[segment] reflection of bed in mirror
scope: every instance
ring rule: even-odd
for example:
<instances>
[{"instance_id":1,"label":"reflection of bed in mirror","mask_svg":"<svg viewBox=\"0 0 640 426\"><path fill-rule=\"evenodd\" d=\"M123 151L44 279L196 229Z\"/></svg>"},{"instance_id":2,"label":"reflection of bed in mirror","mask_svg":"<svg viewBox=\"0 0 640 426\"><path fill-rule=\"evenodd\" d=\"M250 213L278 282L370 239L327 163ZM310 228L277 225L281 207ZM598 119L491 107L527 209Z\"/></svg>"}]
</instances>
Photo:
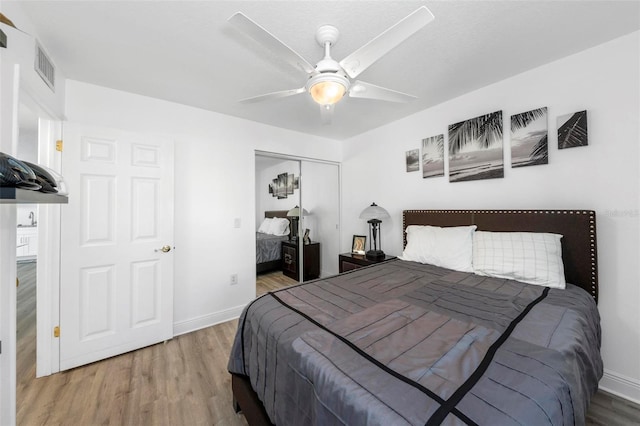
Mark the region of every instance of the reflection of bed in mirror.
<instances>
[{"instance_id":1,"label":"reflection of bed in mirror","mask_svg":"<svg viewBox=\"0 0 640 426\"><path fill-rule=\"evenodd\" d=\"M268 233L260 232L256 232L256 273L258 274L276 270L281 268L281 242L289 239L289 232L284 235L275 235ZM287 214L288 210L275 210L273 211L265 211L264 218L284 218L288 220Z\"/></svg>"}]
</instances>

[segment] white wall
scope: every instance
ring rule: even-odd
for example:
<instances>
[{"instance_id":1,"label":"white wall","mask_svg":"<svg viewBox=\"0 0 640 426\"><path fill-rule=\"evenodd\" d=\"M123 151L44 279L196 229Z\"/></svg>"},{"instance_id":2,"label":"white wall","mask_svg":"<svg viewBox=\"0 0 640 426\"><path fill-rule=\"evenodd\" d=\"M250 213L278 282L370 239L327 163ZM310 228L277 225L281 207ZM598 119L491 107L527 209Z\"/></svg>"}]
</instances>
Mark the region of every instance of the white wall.
<instances>
[{"instance_id":1,"label":"white wall","mask_svg":"<svg viewBox=\"0 0 640 426\"><path fill-rule=\"evenodd\" d=\"M235 317L246 303L255 297L255 150L336 161L340 161L341 146L339 142L284 130L195 108L69 80L67 86L67 116L69 121L103 126L138 132L160 134L175 139L175 287L174 332L179 334ZM238 285L229 285L230 274L238 274ZM238 229L234 228L234 218L241 218L242 227Z\"/></svg>"},{"instance_id":2,"label":"white wall","mask_svg":"<svg viewBox=\"0 0 640 426\"><path fill-rule=\"evenodd\" d=\"M599 309L602 317L603 339L602 353L606 371L601 386L640 401L640 267L640 182L639 123L640 109L640 32L626 36L478 90L391 124L351 139L345 143L343 166L343 249L348 249L350 234L366 233L366 224L358 218L360 211L373 200L388 210L393 218L383 223L384 251L400 255L402 248L402 209L496 208L596 209L600 287ZM447 125L501 109L508 124L510 115L547 105L549 116L549 164L515 169L510 168L510 136L507 130L505 137L505 178L481 181L449 183L446 177L423 179L420 172L405 173L405 151L420 147L421 139L441 133L447 134ZM589 146L557 151L556 116L588 109Z\"/></svg>"},{"instance_id":3,"label":"white wall","mask_svg":"<svg viewBox=\"0 0 640 426\"><path fill-rule=\"evenodd\" d=\"M29 108L24 105L20 105L18 117L18 144L16 148L16 158L29 162L38 163L38 116L33 113ZM38 205L27 205L17 205L17 225L31 225L31 220L29 216L32 211L37 222Z\"/></svg>"},{"instance_id":4,"label":"white wall","mask_svg":"<svg viewBox=\"0 0 640 426\"><path fill-rule=\"evenodd\" d=\"M51 90L34 70L36 40L40 40L40 44L47 52L47 41L38 37L37 31L22 10L20 2L11 1L2 3L0 9L21 31L15 29L7 25L1 25L2 30L6 33L8 47L5 53L10 56L12 62L20 65L20 88L23 97L27 95L37 102L46 112L53 116L61 116L64 109L65 77L61 70L57 67L55 78L55 91ZM56 59L47 53L55 66Z\"/></svg>"},{"instance_id":5,"label":"white wall","mask_svg":"<svg viewBox=\"0 0 640 426\"><path fill-rule=\"evenodd\" d=\"M16 295L15 288L16 272L16 209L14 205L6 204L0 204L0 339L3 345L3 352L0 358L0 425L10 425L15 423L16 379ZM0 49L0 152L11 154L13 149L12 139L14 107L17 103L14 87L14 63L6 57L6 49Z\"/></svg>"},{"instance_id":6,"label":"white wall","mask_svg":"<svg viewBox=\"0 0 640 426\"><path fill-rule=\"evenodd\" d=\"M38 162L38 141L37 118L36 121L36 128L20 128L19 131L18 143L16 157L21 160L36 163Z\"/></svg>"}]
</instances>

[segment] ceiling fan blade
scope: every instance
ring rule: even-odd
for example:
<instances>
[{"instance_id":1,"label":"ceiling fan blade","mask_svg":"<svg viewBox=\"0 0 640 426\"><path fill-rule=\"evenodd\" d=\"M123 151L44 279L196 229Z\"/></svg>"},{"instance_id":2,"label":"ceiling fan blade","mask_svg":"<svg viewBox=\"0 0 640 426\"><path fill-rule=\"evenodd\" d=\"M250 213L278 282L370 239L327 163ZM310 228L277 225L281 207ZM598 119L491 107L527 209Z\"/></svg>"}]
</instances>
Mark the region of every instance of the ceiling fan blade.
<instances>
[{"instance_id":1,"label":"ceiling fan blade","mask_svg":"<svg viewBox=\"0 0 640 426\"><path fill-rule=\"evenodd\" d=\"M434 15L424 5L406 17L342 60L339 64L352 79L356 77L375 62L395 47L407 39L416 32L434 19Z\"/></svg>"},{"instance_id":2,"label":"ceiling fan blade","mask_svg":"<svg viewBox=\"0 0 640 426\"><path fill-rule=\"evenodd\" d=\"M300 69L309 74L314 71L314 67L297 53L261 26L240 12L237 12L227 20L246 34L279 56L285 61L296 68Z\"/></svg>"},{"instance_id":3,"label":"ceiling fan blade","mask_svg":"<svg viewBox=\"0 0 640 426\"><path fill-rule=\"evenodd\" d=\"M331 124L334 111L335 107L335 103L331 105L322 105L320 106L321 114L322 124L327 125Z\"/></svg>"},{"instance_id":4,"label":"ceiling fan blade","mask_svg":"<svg viewBox=\"0 0 640 426\"><path fill-rule=\"evenodd\" d=\"M291 96L306 92L306 89L304 88L286 90L284 91L273 92L253 97L243 99L238 102L245 103L252 103L282 98Z\"/></svg>"},{"instance_id":5,"label":"ceiling fan blade","mask_svg":"<svg viewBox=\"0 0 640 426\"><path fill-rule=\"evenodd\" d=\"M361 81L354 81L349 91L349 97L380 100L402 103L409 102L417 98L417 97L400 92L385 88Z\"/></svg>"}]
</instances>

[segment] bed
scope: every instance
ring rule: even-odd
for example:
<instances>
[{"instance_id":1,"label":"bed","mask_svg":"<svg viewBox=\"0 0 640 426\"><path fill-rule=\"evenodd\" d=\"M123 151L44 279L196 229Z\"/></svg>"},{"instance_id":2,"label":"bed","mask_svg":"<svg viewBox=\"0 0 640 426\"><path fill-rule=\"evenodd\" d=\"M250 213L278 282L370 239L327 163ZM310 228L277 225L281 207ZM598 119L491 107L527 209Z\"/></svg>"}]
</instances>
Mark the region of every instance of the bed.
<instances>
[{"instance_id":1,"label":"bed","mask_svg":"<svg viewBox=\"0 0 640 426\"><path fill-rule=\"evenodd\" d=\"M281 242L289 239L288 235L282 236L256 232L256 273L259 274L264 273L281 268ZM274 211L265 211L265 218L285 218L289 219L287 215L288 210L276 210Z\"/></svg>"},{"instance_id":2,"label":"bed","mask_svg":"<svg viewBox=\"0 0 640 426\"><path fill-rule=\"evenodd\" d=\"M229 363L235 408L242 411L250 425L311 424L425 425L448 424L584 424L585 413L602 375L599 316L596 306L598 292L596 224L594 211L538 210L410 210L403 212L404 230L412 225L453 226L476 225L478 231L552 233L562 235L562 262L567 283L563 290L459 271L411 261L393 260L270 293L249 304L241 316Z\"/></svg>"}]
</instances>

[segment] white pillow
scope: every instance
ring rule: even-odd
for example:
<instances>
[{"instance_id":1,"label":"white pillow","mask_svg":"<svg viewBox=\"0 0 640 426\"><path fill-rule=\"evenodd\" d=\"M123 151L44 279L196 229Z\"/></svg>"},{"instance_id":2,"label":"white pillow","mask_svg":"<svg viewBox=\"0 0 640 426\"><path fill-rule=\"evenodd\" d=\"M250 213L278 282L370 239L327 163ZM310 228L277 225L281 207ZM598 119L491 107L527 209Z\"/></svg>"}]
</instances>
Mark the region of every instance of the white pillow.
<instances>
[{"instance_id":1,"label":"white pillow","mask_svg":"<svg viewBox=\"0 0 640 426\"><path fill-rule=\"evenodd\" d=\"M562 235L546 233L510 232L494 232L476 231L473 238L473 267L476 274L487 276L512 279L531 284L564 289L566 285L562 257L561 241Z\"/></svg>"},{"instance_id":2,"label":"white pillow","mask_svg":"<svg viewBox=\"0 0 640 426\"><path fill-rule=\"evenodd\" d=\"M269 233L278 236L283 236L289 234L289 220L285 218L273 218L270 226Z\"/></svg>"},{"instance_id":3,"label":"white pillow","mask_svg":"<svg viewBox=\"0 0 640 426\"><path fill-rule=\"evenodd\" d=\"M400 259L425 263L464 272L473 272L472 261L472 236L477 226L442 227L411 225L406 228L407 244Z\"/></svg>"},{"instance_id":4,"label":"white pillow","mask_svg":"<svg viewBox=\"0 0 640 426\"><path fill-rule=\"evenodd\" d=\"M265 218L259 227L258 232L267 234L269 232L273 218Z\"/></svg>"}]
</instances>

